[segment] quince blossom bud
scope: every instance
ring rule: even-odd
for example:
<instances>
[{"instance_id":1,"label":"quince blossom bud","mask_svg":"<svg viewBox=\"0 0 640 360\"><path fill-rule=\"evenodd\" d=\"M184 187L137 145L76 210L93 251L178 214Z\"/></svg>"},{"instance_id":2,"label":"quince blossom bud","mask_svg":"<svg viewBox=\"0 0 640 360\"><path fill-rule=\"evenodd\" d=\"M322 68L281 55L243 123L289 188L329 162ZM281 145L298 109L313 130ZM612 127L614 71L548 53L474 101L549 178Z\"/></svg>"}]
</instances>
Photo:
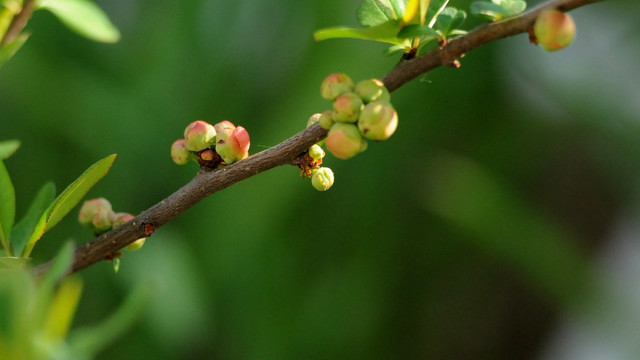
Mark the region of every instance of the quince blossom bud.
<instances>
[{"instance_id":1,"label":"quince blossom bud","mask_svg":"<svg viewBox=\"0 0 640 360\"><path fill-rule=\"evenodd\" d=\"M549 10L541 13L536 20L534 27L534 33L537 41L544 50L549 51L555 51L567 47L574 39L576 30L574 21L569 15L557 10Z\"/></svg>"},{"instance_id":2,"label":"quince blossom bud","mask_svg":"<svg viewBox=\"0 0 640 360\"><path fill-rule=\"evenodd\" d=\"M355 123L358 119L358 117L363 106L363 102L361 98L354 93L349 92L341 95L334 100L333 107L334 110L333 115L333 120L340 122L348 122Z\"/></svg>"},{"instance_id":3,"label":"quince blossom bud","mask_svg":"<svg viewBox=\"0 0 640 360\"><path fill-rule=\"evenodd\" d=\"M185 165L189 160L190 156L190 152L186 149L185 144L185 139L178 139L172 144L171 149L171 157L174 162L179 165Z\"/></svg>"},{"instance_id":4,"label":"quince blossom bud","mask_svg":"<svg viewBox=\"0 0 640 360\"><path fill-rule=\"evenodd\" d=\"M113 227L113 222L115 217L115 213L110 210L108 211L101 211L96 214L92 220L92 226L96 233L100 234L112 229Z\"/></svg>"},{"instance_id":5,"label":"quince blossom bud","mask_svg":"<svg viewBox=\"0 0 640 360\"><path fill-rule=\"evenodd\" d=\"M390 103L383 101L378 101L367 104L360 115L358 123L358 127L362 135L368 139L376 141L380 141L388 139L395 131L398 125L398 118L397 113Z\"/></svg>"},{"instance_id":6,"label":"quince blossom bud","mask_svg":"<svg viewBox=\"0 0 640 360\"><path fill-rule=\"evenodd\" d=\"M129 244L125 246L125 249L130 251L134 251L138 250L144 245L146 238L140 238Z\"/></svg>"},{"instance_id":7,"label":"quince blossom bud","mask_svg":"<svg viewBox=\"0 0 640 360\"><path fill-rule=\"evenodd\" d=\"M308 119L306 127L309 127L317 122L322 114L321 113L318 113L314 114Z\"/></svg>"},{"instance_id":8,"label":"quince blossom bud","mask_svg":"<svg viewBox=\"0 0 640 360\"><path fill-rule=\"evenodd\" d=\"M325 156L325 152L319 145L315 144L308 149L309 156L315 160L317 160L321 159Z\"/></svg>"},{"instance_id":9,"label":"quince blossom bud","mask_svg":"<svg viewBox=\"0 0 640 360\"><path fill-rule=\"evenodd\" d=\"M79 212L78 219L80 224L86 227L93 228L92 224L94 219L98 213L105 213L112 212L112 207L110 203L107 199L103 198L96 198L84 202Z\"/></svg>"},{"instance_id":10,"label":"quince blossom bud","mask_svg":"<svg viewBox=\"0 0 640 360\"><path fill-rule=\"evenodd\" d=\"M321 85L321 96L326 99L330 101L334 100L340 95L344 93L353 91L354 87L354 84L350 77L343 73L334 73L325 78Z\"/></svg>"},{"instance_id":11,"label":"quince blossom bud","mask_svg":"<svg viewBox=\"0 0 640 360\"><path fill-rule=\"evenodd\" d=\"M248 132L241 126L236 127L230 122L226 120L215 125L216 129L220 131L215 147L216 151L227 165L248 157L250 145L250 140Z\"/></svg>"},{"instance_id":12,"label":"quince blossom bud","mask_svg":"<svg viewBox=\"0 0 640 360\"><path fill-rule=\"evenodd\" d=\"M347 123L335 123L329 131L326 141L327 148L335 157L342 159L348 159L354 156L366 148L366 142L362 137L356 125Z\"/></svg>"},{"instance_id":13,"label":"quince blossom bud","mask_svg":"<svg viewBox=\"0 0 640 360\"><path fill-rule=\"evenodd\" d=\"M390 101L390 95L388 91L384 85L380 80L376 79L370 79L361 81L356 85L355 89L355 93L363 99L364 103L368 103L380 100L386 101Z\"/></svg>"},{"instance_id":14,"label":"quince blossom bud","mask_svg":"<svg viewBox=\"0 0 640 360\"><path fill-rule=\"evenodd\" d=\"M334 122L332 114L333 113L331 110L327 110L321 114L318 120L318 122L323 129L329 130L333 124Z\"/></svg>"},{"instance_id":15,"label":"quince blossom bud","mask_svg":"<svg viewBox=\"0 0 640 360\"><path fill-rule=\"evenodd\" d=\"M314 188L320 191L325 191L329 189L333 185L334 181L334 175L331 169L326 167L322 167L313 171L311 181Z\"/></svg>"},{"instance_id":16,"label":"quince blossom bud","mask_svg":"<svg viewBox=\"0 0 640 360\"><path fill-rule=\"evenodd\" d=\"M187 126L184 133L185 143L185 148L190 151L200 151L210 147L215 143L216 131L212 125L202 120L198 120L193 122Z\"/></svg>"},{"instance_id":17,"label":"quince blossom bud","mask_svg":"<svg viewBox=\"0 0 640 360\"><path fill-rule=\"evenodd\" d=\"M116 228L133 219L135 216L131 214L122 212L115 214L113 224L113 228ZM140 249L144 244L146 238L140 238L124 247L126 250L134 251Z\"/></svg>"}]
</instances>

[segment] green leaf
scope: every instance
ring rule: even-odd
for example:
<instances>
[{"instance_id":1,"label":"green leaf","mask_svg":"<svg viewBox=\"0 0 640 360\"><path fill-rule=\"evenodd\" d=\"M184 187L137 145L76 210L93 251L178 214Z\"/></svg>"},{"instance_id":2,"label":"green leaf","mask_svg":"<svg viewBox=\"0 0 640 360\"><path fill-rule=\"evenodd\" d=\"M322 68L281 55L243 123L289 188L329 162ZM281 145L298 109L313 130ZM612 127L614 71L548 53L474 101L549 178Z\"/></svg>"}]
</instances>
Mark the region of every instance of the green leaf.
<instances>
[{"instance_id":1,"label":"green leaf","mask_svg":"<svg viewBox=\"0 0 640 360\"><path fill-rule=\"evenodd\" d=\"M376 26L391 20L396 20L398 17L394 17L392 8L388 1L380 0L365 0L358 8L356 15L358 22L363 26Z\"/></svg>"},{"instance_id":2,"label":"green leaf","mask_svg":"<svg viewBox=\"0 0 640 360\"><path fill-rule=\"evenodd\" d=\"M20 145L20 141L18 140L8 140L0 142L0 160L2 160L6 159L16 152Z\"/></svg>"},{"instance_id":3,"label":"green leaf","mask_svg":"<svg viewBox=\"0 0 640 360\"><path fill-rule=\"evenodd\" d=\"M526 9L526 1L518 0L492 0L492 2L484 1L476 1L470 4L471 13L474 15L486 18L490 20L494 21L513 16L518 15Z\"/></svg>"},{"instance_id":4,"label":"green leaf","mask_svg":"<svg viewBox=\"0 0 640 360\"><path fill-rule=\"evenodd\" d=\"M445 38L449 36L453 30L457 29L464 21L466 18L466 14L464 11L456 9L452 7L448 7L442 11L437 18L434 28Z\"/></svg>"},{"instance_id":5,"label":"green leaf","mask_svg":"<svg viewBox=\"0 0 640 360\"><path fill-rule=\"evenodd\" d=\"M55 185L51 182L47 182L40 190L31 204L26 214L14 227L11 234L11 246L14 254L22 254L25 246L28 240L35 230L39 220L43 215L49 205L53 200L55 196Z\"/></svg>"},{"instance_id":6,"label":"green leaf","mask_svg":"<svg viewBox=\"0 0 640 360\"><path fill-rule=\"evenodd\" d=\"M4 164L0 159L0 242L7 256L11 256L9 242L11 231L15 217L15 192L9 174Z\"/></svg>"},{"instance_id":7,"label":"green leaf","mask_svg":"<svg viewBox=\"0 0 640 360\"><path fill-rule=\"evenodd\" d=\"M55 257L50 268L49 268L40 285L39 291L51 291L57 282L69 273L73 259L74 251L74 247L73 242L67 241L58 252Z\"/></svg>"},{"instance_id":8,"label":"green leaf","mask_svg":"<svg viewBox=\"0 0 640 360\"><path fill-rule=\"evenodd\" d=\"M406 25L398 34L398 38L409 38L422 37L426 36L429 37L433 36L438 37L438 33L433 29L425 25Z\"/></svg>"},{"instance_id":9,"label":"green leaf","mask_svg":"<svg viewBox=\"0 0 640 360\"><path fill-rule=\"evenodd\" d=\"M97 162L90 167L63 191L50 205L39 220L23 251L23 256L28 257L36 243L42 236L47 231L53 227L66 215L75 207L86 194L109 170L117 154L113 154Z\"/></svg>"},{"instance_id":10,"label":"green leaf","mask_svg":"<svg viewBox=\"0 0 640 360\"><path fill-rule=\"evenodd\" d=\"M120 32L111 22L105 13L99 7L89 0L38 0L38 6L47 10L54 14L58 19L70 29L83 36L92 40L101 42L110 43L117 42L120 38Z\"/></svg>"},{"instance_id":11,"label":"green leaf","mask_svg":"<svg viewBox=\"0 0 640 360\"><path fill-rule=\"evenodd\" d=\"M400 19L403 15L405 11L407 0L386 0L383 2L388 2L390 5L392 9L395 16L394 18L396 19Z\"/></svg>"},{"instance_id":12,"label":"green leaf","mask_svg":"<svg viewBox=\"0 0 640 360\"><path fill-rule=\"evenodd\" d=\"M398 38L397 34L399 31L399 21L395 20L393 21L388 21L382 24L376 26L358 29L345 27L340 27L328 28L319 30L314 33L314 39L318 41L335 38L350 38L370 40L383 42L400 45L404 44L403 40Z\"/></svg>"},{"instance_id":13,"label":"green leaf","mask_svg":"<svg viewBox=\"0 0 640 360\"><path fill-rule=\"evenodd\" d=\"M426 15L426 23L429 27L433 27L438 16L445 8L450 0L432 0Z\"/></svg>"},{"instance_id":14,"label":"green leaf","mask_svg":"<svg viewBox=\"0 0 640 360\"><path fill-rule=\"evenodd\" d=\"M0 67L10 59L19 50L29 37L29 35L22 34L14 40L1 47L0 48Z\"/></svg>"}]
</instances>

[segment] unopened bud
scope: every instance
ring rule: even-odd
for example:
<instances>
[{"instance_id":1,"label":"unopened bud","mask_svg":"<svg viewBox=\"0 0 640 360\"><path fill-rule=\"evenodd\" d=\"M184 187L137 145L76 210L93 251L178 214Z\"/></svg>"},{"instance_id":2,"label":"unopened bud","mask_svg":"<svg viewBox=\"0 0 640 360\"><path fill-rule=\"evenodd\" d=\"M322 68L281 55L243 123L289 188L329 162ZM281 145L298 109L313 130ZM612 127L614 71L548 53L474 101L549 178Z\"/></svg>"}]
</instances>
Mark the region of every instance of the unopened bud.
<instances>
[{"instance_id":1,"label":"unopened bud","mask_svg":"<svg viewBox=\"0 0 640 360\"><path fill-rule=\"evenodd\" d=\"M178 139L172 144L171 149L171 157L174 162L179 165L185 165L189 160L190 156L190 152L186 149L185 144L185 139Z\"/></svg>"},{"instance_id":2,"label":"unopened bud","mask_svg":"<svg viewBox=\"0 0 640 360\"><path fill-rule=\"evenodd\" d=\"M358 127L362 135L368 139L376 141L380 141L388 139L395 131L398 125L398 118L397 113L390 103L382 101L378 101L367 104L360 115L358 123Z\"/></svg>"},{"instance_id":3,"label":"unopened bud","mask_svg":"<svg viewBox=\"0 0 640 360\"><path fill-rule=\"evenodd\" d=\"M567 47L574 39L576 30L574 21L569 15L557 10L550 10L541 12L534 25L534 34L539 45L546 51L555 51Z\"/></svg>"},{"instance_id":4,"label":"unopened bud","mask_svg":"<svg viewBox=\"0 0 640 360\"><path fill-rule=\"evenodd\" d=\"M342 159L348 159L354 156L366 148L366 142L362 137L356 125L347 123L335 123L329 131L326 141L327 148L335 157Z\"/></svg>"},{"instance_id":5,"label":"unopened bud","mask_svg":"<svg viewBox=\"0 0 640 360\"><path fill-rule=\"evenodd\" d=\"M216 143L216 151L227 165L248 157L248 154L250 146L250 138L246 129L241 126L236 127L230 122L226 120L216 125L222 132Z\"/></svg>"},{"instance_id":6,"label":"unopened bud","mask_svg":"<svg viewBox=\"0 0 640 360\"><path fill-rule=\"evenodd\" d=\"M354 83L346 74L342 73L334 73L325 78L321 85L321 96L326 99L330 101L334 100L340 95L344 93L353 91L354 87Z\"/></svg>"},{"instance_id":7,"label":"unopened bud","mask_svg":"<svg viewBox=\"0 0 640 360\"><path fill-rule=\"evenodd\" d=\"M99 213L106 213L112 211L112 207L110 203L107 199L103 198L98 198L85 201L79 211L78 220L80 224L86 227L93 228L92 222L95 216Z\"/></svg>"},{"instance_id":8,"label":"unopened bud","mask_svg":"<svg viewBox=\"0 0 640 360\"><path fill-rule=\"evenodd\" d=\"M138 250L144 245L146 238L140 238L129 244L125 246L125 249L130 251L134 251Z\"/></svg>"},{"instance_id":9,"label":"unopened bud","mask_svg":"<svg viewBox=\"0 0 640 360\"><path fill-rule=\"evenodd\" d=\"M355 89L355 93L363 99L364 103L368 103L380 100L386 101L390 101L390 95L388 91L384 85L380 80L376 79L370 79L361 81L356 85Z\"/></svg>"},{"instance_id":10,"label":"unopened bud","mask_svg":"<svg viewBox=\"0 0 640 360\"><path fill-rule=\"evenodd\" d=\"M346 122L355 123L357 120L363 106L362 100L359 96L354 93L348 92L350 93L345 93L336 98L333 104L333 120L340 122Z\"/></svg>"},{"instance_id":11,"label":"unopened bud","mask_svg":"<svg viewBox=\"0 0 640 360\"><path fill-rule=\"evenodd\" d=\"M325 152L319 145L315 144L310 147L308 152L310 157L316 160L322 159L325 155Z\"/></svg>"},{"instance_id":12,"label":"unopened bud","mask_svg":"<svg viewBox=\"0 0 640 360\"><path fill-rule=\"evenodd\" d=\"M319 116L318 122L323 129L329 130L333 124L334 122L332 114L333 112L330 110L326 110L328 111L322 112L320 118Z\"/></svg>"},{"instance_id":13,"label":"unopened bud","mask_svg":"<svg viewBox=\"0 0 640 360\"><path fill-rule=\"evenodd\" d=\"M216 131L212 125L202 120L198 120L193 122L187 126L184 133L185 143L185 148L190 151L200 151L210 147L215 143L216 135Z\"/></svg>"},{"instance_id":14,"label":"unopened bud","mask_svg":"<svg viewBox=\"0 0 640 360\"><path fill-rule=\"evenodd\" d=\"M325 191L329 189L333 185L334 181L334 175L331 169L326 167L322 167L313 171L311 181L314 188L320 191Z\"/></svg>"}]
</instances>

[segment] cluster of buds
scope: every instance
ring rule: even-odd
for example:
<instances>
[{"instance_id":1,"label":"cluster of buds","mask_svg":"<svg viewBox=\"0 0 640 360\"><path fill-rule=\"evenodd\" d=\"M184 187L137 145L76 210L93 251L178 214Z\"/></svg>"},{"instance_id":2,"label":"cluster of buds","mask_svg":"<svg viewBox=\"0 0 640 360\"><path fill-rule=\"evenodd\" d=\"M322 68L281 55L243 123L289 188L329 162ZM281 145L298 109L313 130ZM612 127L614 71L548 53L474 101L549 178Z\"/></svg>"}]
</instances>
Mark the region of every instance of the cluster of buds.
<instances>
[{"instance_id":1,"label":"cluster of buds","mask_svg":"<svg viewBox=\"0 0 640 360\"><path fill-rule=\"evenodd\" d=\"M248 132L241 126L236 126L232 123L226 120L213 125L201 120L198 120L191 123L186 127L183 138L176 140L171 147L171 156L173 161L179 165L183 165L192 160L196 161L202 166L210 168L216 168L223 165L228 165L245 158L249 155L250 140Z\"/></svg>"},{"instance_id":2,"label":"cluster of buds","mask_svg":"<svg viewBox=\"0 0 640 360\"><path fill-rule=\"evenodd\" d=\"M317 121L324 128L329 130L326 142L327 149L335 156L341 159L348 159L363 151L367 148L366 139L380 141L388 139L396 130L398 123L397 113L390 102L390 94L381 81L376 79L363 80L356 85L346 74L336 73L328 76L321 85L321 94L323 98L333 102L333 109L317 115Z\"/></svg>"},{"instance_id":3,"label":"cluster of buds","mask_svg":"<svg viewBox=\"0 0 640 360\"><path fill-rule=\"evenodd\" d=\"M312 187L320 191L326 191L333 185L334 181L333 171L327 167L321 167L322 160L326 154L325 152L319 144L314 144L303 155L298 158L298 166L301 170L301 176L311 178ZM306 125L309 126L316 123L320 114L313 114Z\"/></svg>"},{"instance_id":4,"label":"cluster of buds","mask_svg":"<svg viewBox=\"0 0 640 360\"><path fill-rule=\"evenodd\" d=\"M120 226L134 218L132 214L121 212L116 213L112 210L112 206L108 200L104 198L96 198L84 202L79 212L78 219L80 224L90 229L97 236ZM143 246L146 238L141 238L126 246L125 249L130 250L137 250Z\"/></svg>"},{"instance_id":5,"label":"cluster of buds","mask_svg":"<svg viewBox=\"0 0 640 360\"><path fill-rule=\"evenodd\" d=\"M545 51L554 51L562 49L566 47L572 42L575 37L576 28L573 19L569 15L557 10L545 10L537 18L533 28L533 33L530 37L531 41L540 45Z\"/></svg>"}]
</instances>

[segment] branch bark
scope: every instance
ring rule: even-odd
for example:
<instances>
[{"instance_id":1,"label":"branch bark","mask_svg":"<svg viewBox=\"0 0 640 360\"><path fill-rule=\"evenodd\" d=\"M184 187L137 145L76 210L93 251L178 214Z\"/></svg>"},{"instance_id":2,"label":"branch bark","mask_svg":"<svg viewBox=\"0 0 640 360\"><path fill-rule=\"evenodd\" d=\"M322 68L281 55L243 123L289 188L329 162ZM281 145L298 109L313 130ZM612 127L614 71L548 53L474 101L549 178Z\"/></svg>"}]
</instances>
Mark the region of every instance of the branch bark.
<instances>
[{"instance_id":1,"label":"branch bark","mask_svg":"<svg viewBox=\"0 0 640 360\"><path fill-rule=\"evenodd\" d=\"M102 260L111 258L120 249L141 237L148 237L158 228L206 197L245 179L277 166L293 163L296 158L314 144L326 137L327 131L315 124L277 145L224 168L199 174L195 178L171 195L140 214L129 222L98 237L76 249L70 273L75 272L92 265ZM555 8L565 11L603 0L551 0L516 17L483 25L462 36L453 39L444 47L432 51L413 59L402 62L381 79L391 93L413 79L439 66L449 66L469 51L491 41L526 32L531 28L538 14L544 9ZM36 274L41 274L49 268L50 263L46 263L34 269Z\"/></svg>"}]
</instances>

